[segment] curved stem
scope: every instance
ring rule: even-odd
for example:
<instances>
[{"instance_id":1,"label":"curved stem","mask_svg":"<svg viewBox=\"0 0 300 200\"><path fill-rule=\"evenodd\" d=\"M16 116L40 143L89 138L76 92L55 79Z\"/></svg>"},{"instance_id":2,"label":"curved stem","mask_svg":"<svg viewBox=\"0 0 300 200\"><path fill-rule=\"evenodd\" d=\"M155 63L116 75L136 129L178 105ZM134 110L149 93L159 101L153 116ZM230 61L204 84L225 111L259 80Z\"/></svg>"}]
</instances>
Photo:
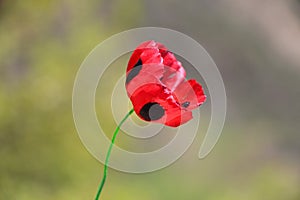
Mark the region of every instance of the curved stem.
<instances>
[{"instance_id":1,"label":"curved stem","mask_svg":"<svg viewBox=\"0 0 300 200\"><path fill-rule=\"evenodd\" d=\"M117 135L122 125L131 114L133 113L134 109L131 109L127 114L122 120L118 126L117 127L114 133L107 153L104 167L104 171L102 180L99 186L97 194L95 200L98 200L100 196L102 190L104 186L106 180L108 165L109 159L111 152L113 146Z\"/></svg>"}]
</instances>

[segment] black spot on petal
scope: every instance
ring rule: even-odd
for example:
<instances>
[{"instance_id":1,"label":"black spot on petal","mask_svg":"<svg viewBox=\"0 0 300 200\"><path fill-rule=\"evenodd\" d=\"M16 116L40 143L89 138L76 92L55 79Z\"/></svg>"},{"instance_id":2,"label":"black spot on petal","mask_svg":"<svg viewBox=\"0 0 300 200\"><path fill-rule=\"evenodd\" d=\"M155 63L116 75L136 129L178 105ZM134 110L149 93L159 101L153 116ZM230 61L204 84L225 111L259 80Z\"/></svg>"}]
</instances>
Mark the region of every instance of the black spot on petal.
<instances>
[{"instance_id":1,"label":"black spot on petal","mask_svg":"<svg viewBox=\"0 0 300 200\"><path fill-rule=\"evenodd\" d=\"M140 58L138 61L130 71L127 77L126 78L126 84L128 84L133 78L137 76L142 68L142 61Z\"/></svg>"},{"instance_id":2,"label":"black spot on petal","mask_svg":"<svg viewBox=\"0 0 300 200\"><path fill-rule=\"evenodd\" d=\"M182 105L182 107L187 108L190 104L191 103L187 101L186 102L182 103L181 107Z\"/></svg>"},{"instance_id":3,"label":"black spot on petal","mask_svg":"<svg viewBox=\"0 0 300 200\"><path fill-rule=\"evenodd\" d=\"M142 116L144 120L149 121L157 120L161 118L165 113L165 111L161 105L155 102L151 102L146 104L145 104L140 111L140 115Z\"/></svg>"}]
</instances>

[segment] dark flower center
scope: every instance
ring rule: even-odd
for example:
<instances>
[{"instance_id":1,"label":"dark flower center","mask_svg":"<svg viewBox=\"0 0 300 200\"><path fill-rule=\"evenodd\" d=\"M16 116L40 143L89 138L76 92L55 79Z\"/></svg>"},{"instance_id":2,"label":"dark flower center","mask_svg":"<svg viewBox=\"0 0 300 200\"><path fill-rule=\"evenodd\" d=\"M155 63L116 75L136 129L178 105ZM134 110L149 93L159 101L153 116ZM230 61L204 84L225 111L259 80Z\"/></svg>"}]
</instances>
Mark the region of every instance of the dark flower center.
<instances>
[{"instance_id":1,"label":"dark flower center","mask_svg":"<svg viewBox=\"0 0 300 200\"><path fill-rule=\"evenodd\" d=\"M140 111L140 115L147 121L151 121L160 119L165 113L165 111L161 105L155 102L151 102L146 104L145 104Z\"/></svg>"}]
</instances>

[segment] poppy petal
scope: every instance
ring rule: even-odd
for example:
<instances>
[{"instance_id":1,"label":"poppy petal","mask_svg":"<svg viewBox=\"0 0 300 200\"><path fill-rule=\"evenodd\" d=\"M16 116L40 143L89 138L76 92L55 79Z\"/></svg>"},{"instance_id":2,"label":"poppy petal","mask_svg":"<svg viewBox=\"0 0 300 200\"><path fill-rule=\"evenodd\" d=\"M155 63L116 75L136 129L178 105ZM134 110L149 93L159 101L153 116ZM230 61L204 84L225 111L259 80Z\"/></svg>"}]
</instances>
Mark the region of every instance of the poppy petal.
<instances>
[{"instance_id":1,"label":"poppy petal","mask_svg":"<svg viewBox=\"0 0 300 200\"><path fill-rule=\"evenodd\" d=\"M195 80L189 80L187 81L182 83L178 86L174 92L175 96L177 97L178 101L182 106L188 110L191 110L203 104L206 99L206 95L204 95L204 92L202 86Z\"/></svg>"},{"instance_id":2,"label":"poppy petal","mask_svg":"<svg viewBox=\"0 0 300 200\"><path fill-rule=\"evenodd\" d=\"M177 115L170 120L166 121L166 123L165 124L172 127L177 127L187 122L193 118L192 113L191 111L182 111L178 114L180 115Z\"/></svg>"},{"instance_id":3,"label":"poppy petal","mask_svg":"<svg viewBox=\"0 0 300 200\"><path fill-rule=\"evenodd\" d=\"M148 84L157 85L161 85L161 84L158 78L147 72L143 71L141 71L139 75L132 79L130 82L126 83L126 86L127 93L130 98L136 91L137 91L145 85L150 85ZM149 88L145 88L147 89L148 92L149 90ZM127 76L126 82L127 82L128 77ZM155 91L155 88L152 89Z\"/></svg>"},{"instance_id":4,"label":"poppy petal","mask_svg":"<svg viewBox=\"0 0 300 200\"><path fill-rule=\"evenodd\" d=\"M182 82L184 81L186 74L186 73L180 62L178 61L177 60L173 53L169 52L165 52L163 57L164 71L163 78L161 79L162 83L166 85L171 91L174 91L177 86Z\"/></svg>"},{"instance_id":5,"label":"poppy petal","mask_svg":"<svg viewBox=\"0 0 300 200\"><path fill-rule=\"evenodd\" d=\"M153 41L147 41L138 46L136 50L133 53L128 63L127 72L126 85L129 82L139 74L142 75L146 72L153 75L159 79L162 77L164 69L163 64L163 60L160 53L156 43Z\"/></svg>"},{"instance_id":6,"label":"poppy petal","mask_svg":"<svg viewBox=\"0 0 300 200\"><path fill-rule=\"evenodd\" d=\"M133 68L140 58L141 55L145 50L146 49L156 48L156 44L153 40L151 41L146 41L140 44L133 52L128 62L127 71L127 72L131 70Z\"/></svg>"}]
</instances>

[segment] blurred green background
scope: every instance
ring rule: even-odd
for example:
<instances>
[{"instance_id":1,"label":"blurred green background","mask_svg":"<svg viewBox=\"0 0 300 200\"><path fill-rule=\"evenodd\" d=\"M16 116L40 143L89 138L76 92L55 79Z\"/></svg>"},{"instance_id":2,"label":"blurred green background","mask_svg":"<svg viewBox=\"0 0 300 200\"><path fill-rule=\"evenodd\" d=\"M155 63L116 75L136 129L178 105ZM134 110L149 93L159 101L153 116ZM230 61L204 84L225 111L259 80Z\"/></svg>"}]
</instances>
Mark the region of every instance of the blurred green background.
<instances>
[{"instance_id":1,"label":"blurred green background","mask_svg":"<svg viewBox=\"0 0 300 200\"><path fill-rule=\"evenodd\" d=\"M89 1L69 0L14 1L0 0L0 181L0 200L15 200L42 199L46 200L67 199L93 199L102 174L103 166L90 155L81 143L74 126L72 115L72 89L77 70L85 57L97 44L113 34L131 28L145 26L160 26L180 31L194 38L203 45L215 61L223 77L228 97L228 113L223 135L212 153L203 160L198 160L197 155L203 136L199 136L184 156L168 168L152 173L136 175L110 170L102 199L142 199L146 200L161 199L183 199L190 200L201 199L220 200L256 199L271 200L279 199L300 200L300 134L300 104L300 1L260 0L247 1L231 0L218 1L200 0L181 1L177 0L132 0L128 1L116 0ZM109 120L112 114L106 114L101 121L110 130L115 129L115 124ZM126 61L120 63L113 82L125 71Z\"/></svg>"}]
</instances>

